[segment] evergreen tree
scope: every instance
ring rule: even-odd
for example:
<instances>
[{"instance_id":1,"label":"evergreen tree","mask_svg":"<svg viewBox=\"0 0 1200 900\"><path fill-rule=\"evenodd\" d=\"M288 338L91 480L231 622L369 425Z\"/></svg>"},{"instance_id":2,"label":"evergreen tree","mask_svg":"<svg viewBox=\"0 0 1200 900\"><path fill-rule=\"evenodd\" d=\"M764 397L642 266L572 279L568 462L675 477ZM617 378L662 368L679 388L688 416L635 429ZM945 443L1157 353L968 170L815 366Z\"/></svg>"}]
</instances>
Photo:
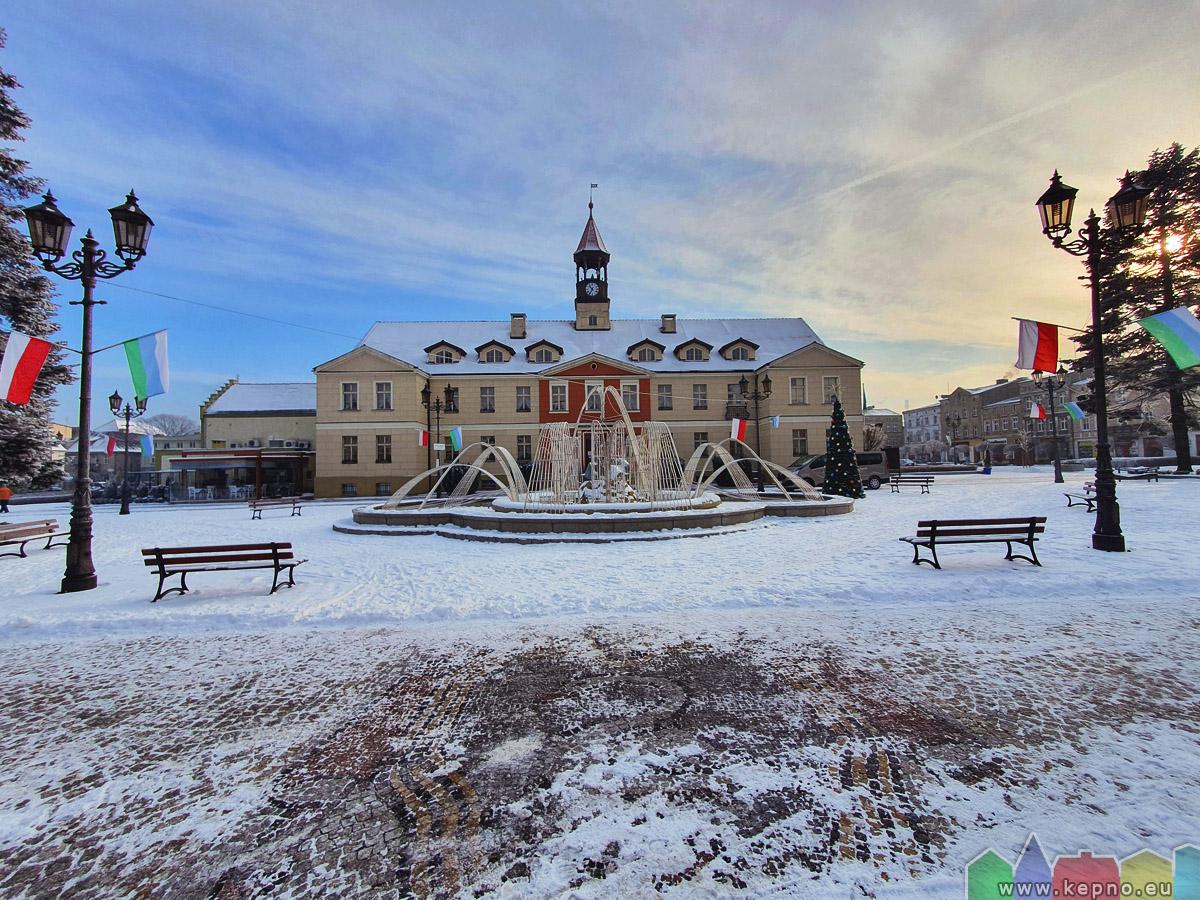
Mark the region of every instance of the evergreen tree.
<instances>
[{"instance_id":1,"label":"evergreen tree","mask_svg":"<svg viewBox=\"0 0 1200 900\"><path fill-rule=\"evenodd\" d=\"M822 489L825 493L854 498L865 498L862 486L855 452L840 400L835 398L831 421L831 427L827 436L824 483Z\"/></svg>"},{"instance_id":2,"label":"evergreen tree","mask_svg":"<svg viewBox=\"0 0 1200 900\"><path fill-rule=\"evenodd\" d=\"M43 181L26 174L27 162L13 157L11 143L24 140L23 133L30 125L29 119L14 103L10 93L20 84L0 67L0 159L0 327L51 340L57 330L53 286L34 262L28 242L17 224L24 222L20 201L43 190ZM51 432L54 388L73 380L69 369L63 364L61 351L53 350L39 376L29 403L21 406L0 400L0 481L18 489L50 487L63 479L62 466L50 458L56 439ZM0 352L7 342L7 333L0 334ZM5 46L5 32L0 28L0 50Z\"/></svg>"},{"instance_id":3,"label":"evergreen tree","mask_svg":"<svg viewBox=\"0 0 1200 900\"><path fill-rule=\"evenodd\" d=\"M1195 313L1200 309L1200 191L1200 150L1187 151L1176 142L1165 150L1155 150L1136 179L1154 191L1149 197L1145 229L1130 243L1113 236L1104 247L1103 267L1099 273L1108 380L1110 418L1145 426L1143 411L1148 402L1166 396L1170 407L1168 420L1174 439L1178 473L1193 470L1187 431L1198 421L1195 397L1200 389L1200 369L1179 370L1161 345L1136 321L1142 317L1182 306ZM1090 358L1092 339L1090 327L1077 341Z\"/></svg>"}]
</instances>

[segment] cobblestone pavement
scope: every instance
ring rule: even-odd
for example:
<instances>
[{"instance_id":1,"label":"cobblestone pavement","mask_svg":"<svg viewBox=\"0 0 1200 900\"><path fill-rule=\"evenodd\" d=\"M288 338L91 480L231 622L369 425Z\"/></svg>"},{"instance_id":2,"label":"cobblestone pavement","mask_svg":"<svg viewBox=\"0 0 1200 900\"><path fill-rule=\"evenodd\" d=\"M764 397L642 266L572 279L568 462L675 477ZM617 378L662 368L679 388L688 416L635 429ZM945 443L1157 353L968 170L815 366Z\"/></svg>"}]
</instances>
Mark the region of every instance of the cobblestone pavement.
<instances>
[{"instance_id":1,"label":"cobblestone pavement","mask_svg":"<svg viewBox=\"0 0 1200 900\"><path fill-rule=\"evenodd\" d=\"M628 896L706 889L715 895L803 885L855 866L877 884L929 877L948 866L947 849L965 834L1019 819L1030 799L1045 795L1086 815L1103 802L1083 761L1099 730L1165 724L1194 744L1200 719L1195 683L1196 623L1138 621L1140 638L1115 656L1130 623L1060 624L1047 654L1044 632L1036 653L1022 640L1025 623L996 622L985 640L948 620L936 641L911 622L853 632L862 622L743 616L706 629L656 629L634 623L579 628L510 627L494 640L425 643L401 631L323 631L17 646L0 656L0 891L5 896L475 896L613 892ZM1176 788L1194 798L1200 772Z\"/></svg>"}]
</instances>

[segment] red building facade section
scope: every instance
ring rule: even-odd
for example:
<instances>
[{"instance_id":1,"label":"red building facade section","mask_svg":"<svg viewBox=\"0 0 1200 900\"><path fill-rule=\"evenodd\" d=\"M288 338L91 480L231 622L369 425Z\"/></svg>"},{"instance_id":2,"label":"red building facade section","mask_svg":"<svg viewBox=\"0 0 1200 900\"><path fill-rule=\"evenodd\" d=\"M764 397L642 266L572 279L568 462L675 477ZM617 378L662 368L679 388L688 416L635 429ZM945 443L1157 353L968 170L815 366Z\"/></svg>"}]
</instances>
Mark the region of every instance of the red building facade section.
<instances>
[{"instance_id":1,"label":"red building facade section","mask_svg":"<svg viewBox=\"0 0 1200 900\"><path fill-rule=\"evenodd\" d=\"M617 417L618 409L610 396L605 398L603 413L596 411L585 411L584 407L589 383L595 384L600 383L621 393L623 383L627 385L636 381L638 388L638 408L629 410L630 419L635 422L650 421L651 415L650 380L642 375L601 361L592 361L539 378L540 421L544 423L555 422L574 422L582 417L583 421L602 417L608 419ZM567 389L566 411L559 412L552 411L552 385L565 385Z\"/></svg>"}]
</instances>

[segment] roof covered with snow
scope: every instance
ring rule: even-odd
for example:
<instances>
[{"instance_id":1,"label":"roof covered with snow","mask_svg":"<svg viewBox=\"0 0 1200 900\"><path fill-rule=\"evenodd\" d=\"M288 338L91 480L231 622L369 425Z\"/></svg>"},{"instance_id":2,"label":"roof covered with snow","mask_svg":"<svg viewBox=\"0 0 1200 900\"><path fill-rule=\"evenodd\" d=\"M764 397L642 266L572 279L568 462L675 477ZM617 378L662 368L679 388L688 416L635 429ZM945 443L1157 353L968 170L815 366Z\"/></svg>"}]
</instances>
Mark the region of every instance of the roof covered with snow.
<instances>
[{"instance_id":1,"label":"roof covered with snow","mask_svg":"<svg viewBox=\"0 0 1200 900\"><path fill-rule=\"evenodd\" d=\"M901 414L893 410L887 408L873 407L867 407L863 412L865 416L885 416L900 417Z\"/></svg>"},{"instance_id":2,"label":"roof covered with snow","mask_svg":"<svg viewBox=\"0 0 1200 900\"><path fill-rule=\"evenodd\" d=\"M207 409L206 415L226 413L284 411L316 412L316 383L246 383L236 382L224 391Z\"/></svg>"},{"instance_id":3,"label":"roof covered with snow","mask_svg":"<svg viewBox=\"0 0 1200 900\"><path fill-rule=\"evenodd\" d=\"M488 372L515 373L537 372L592 353L627 362L629 348L645 339L667 346L661 361L638 361L631 364L656 372L689 371L738 371L761 366L811 344L824 345L814 331L800 318L715 319L680 319L676 321L677 333L662 333L660 319L612 320L610 330L576 330L574 320L528 320L524 339L509 338L510 321L402 322L378 322L367 333L359 345L370 347L425 371L435 367L438 372L472 374ZM754 362L724 359L714 349L708 362L678 360L672 351L691 340L700 340L718 349L740 337L758 345ZM455 364L429 364L425 348L443 341L467 350L467 356ZM481 363L473 349L496 340L517 350L507 363ZM560 361L550 363L527 362L526 347L546 340L563 349Z\"/></svg>"}]
</instances>

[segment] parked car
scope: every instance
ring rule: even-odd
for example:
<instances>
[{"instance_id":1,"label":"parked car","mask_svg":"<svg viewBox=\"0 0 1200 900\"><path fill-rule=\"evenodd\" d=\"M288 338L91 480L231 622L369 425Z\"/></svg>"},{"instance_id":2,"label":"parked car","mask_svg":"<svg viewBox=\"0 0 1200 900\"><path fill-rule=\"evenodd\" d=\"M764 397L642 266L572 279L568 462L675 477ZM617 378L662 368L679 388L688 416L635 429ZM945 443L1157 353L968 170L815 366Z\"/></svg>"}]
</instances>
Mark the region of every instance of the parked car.
<instances>
[{"instance_id":1,"label":"parked car","mask_svg":"<svg viewBox=\"0 0 1200 900\"><path fill-rule=\"evenodd\" d=\"M889 476L890 472L886 456L881 450L856 453L860 477L863 485L870 490L877 490ZM817 487L823 486L826 461L825 455L796 459L791 467L793 472Z\"/></svg>"},{"instance_id":2,"label":"parked car","mask_svg":"<svg viewBox=\"0 0 1200 900\"><path fill-rule=\"evenodd\" d=\"M917 463L911 459L907 458L900 458L899 462L901 467L909 467L917 465Z\"/></svg>"}]
</instances>

